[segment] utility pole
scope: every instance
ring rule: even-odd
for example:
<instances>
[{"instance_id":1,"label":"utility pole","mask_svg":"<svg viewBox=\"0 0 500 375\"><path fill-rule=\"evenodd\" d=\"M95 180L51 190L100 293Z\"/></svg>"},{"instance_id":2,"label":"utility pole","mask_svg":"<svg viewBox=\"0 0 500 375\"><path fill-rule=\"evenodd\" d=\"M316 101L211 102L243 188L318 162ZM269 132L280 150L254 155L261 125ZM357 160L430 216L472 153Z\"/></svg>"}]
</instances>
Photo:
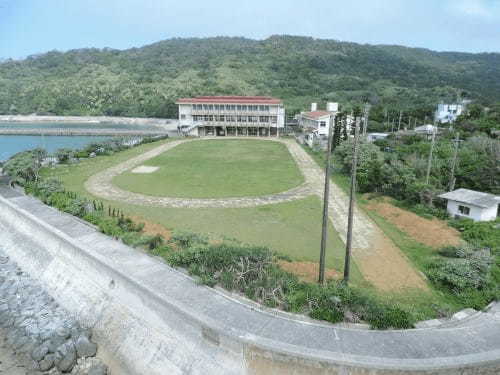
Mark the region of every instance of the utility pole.
<instances>
[{"instance_id":1,"label":"utility pole","mask_svg":"<svg viewBox=\"0 0 500 375\"><path fill-rule=\"evenodd\" d=\"M453 142L454 142L454 154L453 156L451 168L450 185L449 187L450 191L453 191L455 186L455 180L456 182L455 175L455 170L457 161L458 151L460 141L459 137L459 133L457 132L456 136Z\"/></svg>"},{"instance_id":2,"label":"utility pole","mask_svg":"<svg viewBox=\"0 0 500 375\"><path fill-rule=\"evenodd\" d=\"M370 106L368 103L366 103L364 109L364 113L363 132L363 136L366 136L367 131L369 114Z\"/></svg>"},{"instance_id":3,"label":"utility pole","mask_svg":"<svg viewBox=\"0 0 500 375\"><path fill-rule=\"evenodd\" d=\"M348 219L347 235L346 240L346 248L344 268L344 283L348 285L350 274L350 264L352 249L352 232L353 226L354 208L355 200L356 184L357 162L358 151L359 131L359 117L356 121L354 142L353 149L353 157L351 171L350 198L349 204Z\"/></svg>"},{"instance_id":4,"label":"utility pole","mask_svg":"<svg viewBox=\"0 0 500 375\"><path fill-rule=\"evenodd\" d=\"M331 157L331 151L333 131L333 124L335 115L331 115L329 122L329 128L327 148L326 158L325 177L323 207L322 235L321 240L320 257L319 272L318 283L324 286L325 280L325 262L326 250L327 232L329 216L328 213L329 199L330 175L331 165L330 167Z\"/></svg>"},{"instance_id":5,"label":"utility pole","mask_svg":"<svg viewBox=\"0 0 500 375\"><path fill-rule=\"evenodd\" d=\"M398 126L397 130L400 131L401 124L402 118L402 112L400 109L399 116Z\"/></svg>"},{"instance_id":6,"label":"utility pole","mask_svg":"<svg viewBox=\"0 0 500 375\"><path fill-rule=\"evenodd\" d=\"M430 184L429 183L432 161L433 151L435 143L436 127L434 122L434 125L432 135L431 148L429 153L427 169L426 176L426 185Z\"/></svg>"}]
</instances>

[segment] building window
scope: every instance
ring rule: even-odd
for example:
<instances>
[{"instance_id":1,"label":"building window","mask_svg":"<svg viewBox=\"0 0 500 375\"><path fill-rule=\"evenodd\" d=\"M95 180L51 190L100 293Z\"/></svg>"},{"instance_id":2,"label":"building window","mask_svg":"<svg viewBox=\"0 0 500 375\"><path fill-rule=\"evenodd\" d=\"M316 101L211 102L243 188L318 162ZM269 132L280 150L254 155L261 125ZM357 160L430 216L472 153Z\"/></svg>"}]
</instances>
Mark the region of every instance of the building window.
<instances>
[{"instance_id":1,"label":"building window","mask_svg":"<svg viewBox=\"0 0 500 375\"><path fill-rule=\"evenodd\" d=\"M260 122L263 123L268 123L269 121L269 116L260 116Z\"/></svg>"},{"instance_id":2,"label":"building window","mask_svg":"<svg viewBox=\"0 0 500 375\"><path fill-rule=\"evenodd\" d=\"M321 121L320 123L320 127L326 127L326 122L325 121Z\"/></svg>"},{"instance_id":3,"label":"building window","mask_svg":"<svg viewBox=\"0 0 500 375\"><path fill-rule=\"evenodd\" d=\"M470 208L465 206L459 205L458 208L459 213L463 215L469 215L470 213Z\"/></svg>"},{"instance_id":4,"label":"building window","mask_svg":"<svg viewBox=\"0 0 500 375\"><path fill-rule=\"evenodd\" d=\"M247 106L246 105L242 105L241 108L242 111L247 111Z\"/></svg>"},{"instance_id":5,"label":"building window","mask_svg":"<svg viewBox=\"0 0 500 375\"><path fill-rule=\"evenodd\" d=\"M220 105L216 104L215 103L214 108L217 112L219 110L219 106Z\"/></svg>"},{"instance_id":6,"label":"building window","mask_svg":"<svg viewBox=\"0 0 500 375\"><path fill-rule=\"evenodd\" d=\"M181 114L181 118L183 121L186 117L186 115L185 114Z\"/></svg>"},{"instance_id":7,"label":"building window","mask_svg":"<svg viewBox=\"0 0 500 375\"><path fill-rule=\"evenodd\" d=\"M277 122L277 116L271 116L271 122L274 124L278 123Z\"/></svg>"}]
</instances>

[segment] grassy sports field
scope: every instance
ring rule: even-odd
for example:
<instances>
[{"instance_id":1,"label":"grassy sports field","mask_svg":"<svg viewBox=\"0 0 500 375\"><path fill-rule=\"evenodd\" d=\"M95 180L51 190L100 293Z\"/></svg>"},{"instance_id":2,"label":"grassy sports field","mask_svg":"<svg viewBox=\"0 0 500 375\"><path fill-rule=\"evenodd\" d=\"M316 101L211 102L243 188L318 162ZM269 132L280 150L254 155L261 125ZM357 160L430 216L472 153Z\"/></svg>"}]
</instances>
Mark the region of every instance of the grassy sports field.
<instances>
[{"instance_id":1,"label":"grassy sports field","mask_svg":"<svg viewBox=\"0 0 500 375\"><path fill-rule=\"evenodd\" d=\"M270 141L240 140L232 139L230 140L208 140L201 142L190 142L182 144L169 151L149 160L143 164L147 166L160 167L156 172L145 174L139 174L129 171L114 178L113 183L124 190L156 196L161 196L195 198L214 198L256 196L278 193L295 187L303 182L303 177L297 167L284 144Z\"/></svg>"},{"instance_id":2,"label":"grassy sports field","mask_svg":"<svg viewBox=\"0 0 500 375\"><path fill-rule=\"evenodd\" d=\"M159 224L169 229L179 229L208 234L214 239L233 238L246 243L267 246L298 261L317 262L319 258L321 227L321 203L318 197L312 196L303 199L279 204L245 208L164 208L133 205L120 202L105 201L106 204L122 209L126 214L141 218L150 222ZM45 169L43 173L61 180L67 189L94 199L84 188L84 184L88 177L98 172L158 146L167 140L144 145L108 156L100 156L71 165L61 165L53 169ZM327 246L327 267L342 273L344 252L344 244L331 224ZM287 182L281 185L284 189L292 187L302 181L302 177L293 160L286 149L270 147L267 151L268 155L281 155L286 161L281 161L281 165L288 166L288 172L281 172ZM267 141L244 141L252 143L245 146L246 153L254 153L269 144L279 146L283 145ZM365 283L355 264L353 274L353 282L361 284ZM213 188L218 191L217 185L228 192L224 179L218 179ZM270 188L264 184L257 183L257 187L251 188L255 192ZM237 144L219 140L221 148L233 147ZM256 172L261 178L265 178L266 172ZM176 148L158 157L165 157ZM153 160L152 158L146 165L154 165ZM210 141L192 143L197 144L210 143ZM186 180L177 184L186 184ZM225 153L218 150L219 155Z\"/></svg>"}]
</instances>

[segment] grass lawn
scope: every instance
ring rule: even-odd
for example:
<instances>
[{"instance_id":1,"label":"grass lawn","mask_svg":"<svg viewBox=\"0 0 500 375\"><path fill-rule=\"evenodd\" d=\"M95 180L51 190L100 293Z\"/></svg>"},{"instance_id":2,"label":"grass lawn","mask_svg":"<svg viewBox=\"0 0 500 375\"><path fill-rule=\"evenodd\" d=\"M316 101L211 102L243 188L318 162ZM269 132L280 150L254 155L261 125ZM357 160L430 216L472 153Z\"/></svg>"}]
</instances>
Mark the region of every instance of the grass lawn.
<instances>
[{"instance_id":1,"label":"grass lawn","mask_svg":"<svg viewBox=\"0 0 500 375\"><path fill-rule=\"evenodd\" d=\"M211 198L257 196L278 193L297 186L303 182L303 177L284 144L267 141L245 140L209 140L189 142L178 146L144 163L149 166L159 166L159 170L149 174L135 174L128 171L114 178L113 183L124 190L155 196L198 198Z\"/></svg>"},{"instance_id":2,"label":"grass lawn","mask_svg":"<svg viewBox=\"0 0 500 375\"><path fill-rule=\"evenodd\" d=\"M319 257L321 229L321 203L318 197L312 196L304 199L278 204L247 208L205 208L201 209L175 208L161 208L133 205L118 202L104 201L108 205L121 209L128 215L139 216L151 222L160 224L168 229L183 229L208 234L214 239L233 238L246 243L266 246L290 257L294 260L317 262ZM97 172L158 146L160 142L150 143L109 156L101 156L68 166L63 165L53 169L44 169L42 174L60 179L69 190L94 199L83 187L86 179ZM343 272L344 245L334 228L330 224L327 248L327 267ZM366 284L355 264L352 271L353 277L353 284L364 285ZM283 146L269 141L247 141L254 143L263 143ZM212 141L203 141L192 144L204 144Z\"/></svg>"}]
</instances>

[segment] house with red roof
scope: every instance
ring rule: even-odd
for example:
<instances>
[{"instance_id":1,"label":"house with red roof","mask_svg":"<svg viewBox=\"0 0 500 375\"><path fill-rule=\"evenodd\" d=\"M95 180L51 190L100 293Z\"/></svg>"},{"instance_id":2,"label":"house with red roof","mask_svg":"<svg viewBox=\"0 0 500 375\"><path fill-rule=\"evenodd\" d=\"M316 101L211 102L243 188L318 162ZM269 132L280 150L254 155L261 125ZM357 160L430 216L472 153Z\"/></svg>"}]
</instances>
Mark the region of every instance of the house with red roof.
<instances>
[{"instance_id":1,"label":"house with red roof","mask_svg":"<svg viewBox=\"0 0 500 375\"><path fill-rule=\"evenodd\" d=\"M338 103L327 103L326 110L318 110L317 103L311 103L311 111L307 112L302 112L297 116L299 127L304 131L304 138L307 144L312 147L315 142L328 137L330 120L338 111Z\"/></svg>"},{"instance_id":2,"label":"house with red roof","mask_svg":"<svg viewBox=\"0 0 500 375\"><path fill-rule=\"evenodd\" d=\"M285 120L285 111L282 100L276 98L264 96L200 96L192 98L179 98L176 103L179 107L179 130L187 135L204 136L278 136L284 128Z\"/></svg>"}]
</instances>

